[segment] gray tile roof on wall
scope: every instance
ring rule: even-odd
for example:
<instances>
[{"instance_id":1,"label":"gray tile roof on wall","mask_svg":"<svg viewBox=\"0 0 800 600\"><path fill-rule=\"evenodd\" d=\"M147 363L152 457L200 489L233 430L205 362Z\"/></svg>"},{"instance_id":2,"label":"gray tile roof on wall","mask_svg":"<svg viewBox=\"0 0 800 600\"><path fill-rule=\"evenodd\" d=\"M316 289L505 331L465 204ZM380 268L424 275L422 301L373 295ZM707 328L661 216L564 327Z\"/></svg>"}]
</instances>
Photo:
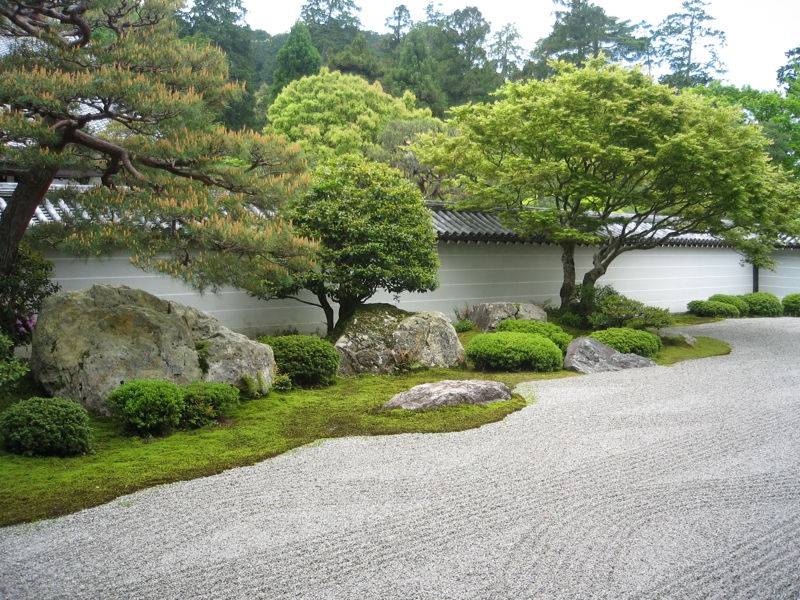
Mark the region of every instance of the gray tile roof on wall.
<instances>
[{"instance_id":1,"label":"gray tile roof on wall","mask_svg":"<svg viewBox=\"0 0 800 600\"><path fill-rule=\"evenodd\" d=\"M504 225L495 214L485 212L459 211L450 209L440 204L430 204L429 207L432 211L434 227L439 238L444 241L463 242L525 243L542 244L550 243L545 238L525 239ZM704 247L725 247L726 243L720 238L710 234L692 233L669 238L663 242L663 246ZM782 236L783 246L787 248L800 248L800 241L787 236ZM612 234L619 230L619 226L613 225L608 228Z\"/></svg>"},{"instance_id":2,"label":"gray tile roof on wall","mask_svg":"<svg viewBox=\"0 0 800 600\"><path fill-rule=\"evenodd\" d=\"M496 215L488 212L472 211L458 211L439 203L430 203L434 228L440 240L451 242L520 243L546 244L550 242L543 238L525 239L504 225ZM43 223L60 222L64 216L76 214L80 207L72 203L67 203L62 200L45 200L39 206L30 222L31 226ZM726 242L710 234L684 234L665 241L664 246L724 247ZM0 183L0 213L6 208L6 199L10 197L15 188L16 183ZM54 184L50 188L56 190L66 188L84 190L89 189L93 186L62 184ZM800 240L783 236L784 248L800 249ZM609 228L613 232L616 226Z\"/></svg>"}]
</instances>

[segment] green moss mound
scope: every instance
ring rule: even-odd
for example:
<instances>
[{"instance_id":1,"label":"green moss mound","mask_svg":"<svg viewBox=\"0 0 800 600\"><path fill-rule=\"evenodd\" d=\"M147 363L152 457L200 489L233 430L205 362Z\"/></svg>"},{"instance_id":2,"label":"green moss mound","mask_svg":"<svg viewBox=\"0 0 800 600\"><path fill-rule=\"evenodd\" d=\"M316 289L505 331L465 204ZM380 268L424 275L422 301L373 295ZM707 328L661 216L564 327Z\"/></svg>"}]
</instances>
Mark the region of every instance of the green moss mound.
<instances>
[{"instance_id":1,"label":"green moss mound","mask_svg":"<svg viewBox=\"0 0 800 600\"><path fill-rule=\"evenodd\" d=\"M645 357L653 357L662 349L662 342L660 337L646 331L629 328L609 328L609 329L598 331L591 333L589 337L596 339L622 353L633 353Z\"/></svg>"},{"instance_id":2,"label":"green moss mound","mask_svg":"<svg viewBox=\"0 0 800 600\"><path fill-rule=\"evenodd\" d=\"M543 336L516 332L499 332L480 334L472 339L465 350L465 355L474 365L476 369L482 370L505 371L516 371L527 370L539 372L547 372L559 370L563 365L563 355L559 347L551 340Z\"/></svg>"},{"instance_id":3,"label":"green moss mound","mask_svg":"<svg viewBox=\"0 0 800 600\"><path fill-rule=\"evenodd\" d=\"M41 457L50 456L65 457L91 453L93 440L86 409L74 401L58 398L33 397L14 404L0 417L0 432L4 448L10 452L24 456Z\"/></svg>"}]
</instances>

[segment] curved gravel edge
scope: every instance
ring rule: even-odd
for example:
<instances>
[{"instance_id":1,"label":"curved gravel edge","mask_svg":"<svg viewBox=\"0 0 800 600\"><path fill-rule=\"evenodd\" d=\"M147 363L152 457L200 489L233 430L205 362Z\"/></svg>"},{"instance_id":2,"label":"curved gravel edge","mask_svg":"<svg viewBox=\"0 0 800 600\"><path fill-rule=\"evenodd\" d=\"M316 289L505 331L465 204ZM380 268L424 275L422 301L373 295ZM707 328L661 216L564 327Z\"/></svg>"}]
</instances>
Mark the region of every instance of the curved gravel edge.
<instances>
[{"instance_id":1,"label":"curved gravel edge","mask_svg":"<svg viewBox=\"0 0 800 600\"><path fill-rule=\"evenodd\" d=\"M7 598L661 598L797 598L800 592L800 372L800 318L727 321L681 329L729 341L734 349L730 355L660 367L528 383L517 390L535 395L537 402L495 424L465 432L337 439L302 448L251 467L235 469L212 477L152 488L61 519L0 529L0 597Z\"/></svg>"}]
</instances>

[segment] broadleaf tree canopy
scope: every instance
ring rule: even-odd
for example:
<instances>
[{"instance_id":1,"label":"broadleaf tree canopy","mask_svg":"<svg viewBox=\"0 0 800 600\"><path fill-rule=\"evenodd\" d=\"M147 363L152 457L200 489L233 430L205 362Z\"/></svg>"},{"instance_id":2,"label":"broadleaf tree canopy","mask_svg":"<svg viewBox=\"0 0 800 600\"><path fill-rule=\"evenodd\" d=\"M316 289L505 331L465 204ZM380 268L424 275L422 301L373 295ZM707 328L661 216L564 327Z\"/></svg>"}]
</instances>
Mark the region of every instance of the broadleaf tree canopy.
<instances>
[{"instance_id":1,"label":"broadleaf tree canopy","mask_svg":"<svg viewBox=\"0 0 800 600\"><path fill-rule=\"evenodd\" d=\"M76 173L97 173L103 182L78 199L93 221L61 233L63 247L94 254L111 245L129 249L134 264L182 278L198 288L222 285L288 285L294 273L309 269L315 244L294 235L289 225L274 217L274 212L307 181L300 148L276 136L231 132L215 123L223 106L241 94L241 86L229 83L225 55L218 49L176 38L175 15L180 3L174 0L109 0L82 3L12 1L0 3L0 36L7 50L0 58L0 174L14 176L19 183L0 219L0 276L9 272L31 217L59 171L69 169Z\"/></svg>"},{"instance_id":2,"label":"broadleaf tree canopy","mask_svg":"<svg viewBox=\"0 0 800 600\"><path fill-rule=\"evenodd\" d=\"M384 92L379 82L371 84L361 77L341 73L323 68L319 74L302 78L288 84L268 109L269 120L273 129L294 141L298 141L309 154L320 157L363 152L367 147L375 145L382 128L389 120L430 117L428 109L416 109L414 96L407 92L402 99L393 97Z\"/></svg>"},{"instance_id":3,"label":"broadleaf tree canopy","mask_svg":"<svg viewBox=\"0 0 800 600\"><path fill-rule=\"evenodd\" d=\"M396 169L355 155L333 159L319 165L315 171L310 189L290 205L289 214L299 232L320 241L318 268L284 290L283 297L290 297L301 289L309 290L317 297L318 303L308 302L324 309L329 335L339 322L344 321L380 289L391 293L431 291L438 286L437 272L439 264L432 218L419 190ZM339 305L338 318L334 316L333 302Z\"/></svg>"},{"instance_id":4,"label":"broadleaf tree canopy","mask_svg":"<svg viewBox=\"0 0 800 600\"><path fill-rule=\"evenodd\" d=\"M564 278L560 293L563 309L576 308L575 245L584 244L594 246L593 265L582 281L591 288L616 257L629 250L653 248L668 239L690 232L709 232L724 236L756 262L768 263L768 254L779 234L797 230L796 193L785 172L772 164L764 148L769 143L758 126L744 123L739 108L722 106L695 94L678 94L635 69L629 69L597 59L582 69L561 62L558 74L549 80L506 84L494 104L469 105L455 109L450 123L459 134L434 136L415 148L421 160L449 173L468 198L461 207L494 211L519 233L530 238L542 237L561 246Z\"/></svg>"}]
</instances>

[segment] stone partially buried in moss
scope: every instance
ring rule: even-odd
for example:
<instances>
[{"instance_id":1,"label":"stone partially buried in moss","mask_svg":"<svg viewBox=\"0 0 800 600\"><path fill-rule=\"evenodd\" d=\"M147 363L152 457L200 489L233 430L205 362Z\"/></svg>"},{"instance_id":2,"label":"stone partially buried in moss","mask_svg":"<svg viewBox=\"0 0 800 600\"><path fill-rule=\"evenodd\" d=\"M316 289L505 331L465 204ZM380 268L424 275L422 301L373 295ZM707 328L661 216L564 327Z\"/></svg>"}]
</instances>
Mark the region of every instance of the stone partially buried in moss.
<instances>
[{"instance_id":1,"label":"stone partially buried in moss","mask_svg":"<svg viewBox=\"0 0 800 600\"><path fill-rule=\"evenodd\" d=\"M384 409L398 409L415 410L455 406L463 404L482 405L511 399L511 392L507 385L500 382L479 380L444 380L439 382L422 384L396 395L383 406Z\"/></svg>"}]
</instances>

